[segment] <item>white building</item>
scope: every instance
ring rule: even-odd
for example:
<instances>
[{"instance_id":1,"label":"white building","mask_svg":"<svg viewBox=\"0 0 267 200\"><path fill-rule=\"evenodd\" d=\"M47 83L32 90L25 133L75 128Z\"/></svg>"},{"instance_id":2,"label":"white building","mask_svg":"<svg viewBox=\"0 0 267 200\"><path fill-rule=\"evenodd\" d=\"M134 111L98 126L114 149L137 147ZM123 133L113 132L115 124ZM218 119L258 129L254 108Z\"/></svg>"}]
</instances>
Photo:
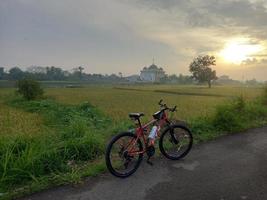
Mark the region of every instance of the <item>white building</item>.
<instances>
[{"instance_id":1,"label":"white building","mask_svg":"<svg viewBox=\"0 0 267 200\"><path fill-rule=\"evenodd\" d=\"M149 82L156 82L160 81L161 78L165 77L165 73L163 69L162 68L157 66L153 63L152 65L148 67L144 67L141 71L140 78L142 81Z\"/></svg>"}]
</instances>

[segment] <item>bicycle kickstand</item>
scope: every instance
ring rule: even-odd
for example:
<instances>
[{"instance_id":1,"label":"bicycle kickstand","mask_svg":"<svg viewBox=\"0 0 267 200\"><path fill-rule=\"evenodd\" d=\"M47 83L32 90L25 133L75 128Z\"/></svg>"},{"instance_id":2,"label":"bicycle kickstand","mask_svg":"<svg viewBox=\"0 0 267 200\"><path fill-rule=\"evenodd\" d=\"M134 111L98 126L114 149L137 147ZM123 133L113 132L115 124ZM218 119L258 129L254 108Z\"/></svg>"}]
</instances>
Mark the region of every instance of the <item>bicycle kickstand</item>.
<instances>
[{"instance_id":1,"label":"bicycle kickstand","mask_svg":"<svg viewBox=\"0 0 267 200\"><path fill-rule=\"evenodd\" d=\"M152 167L153 165L153 164L150 160L151 156L150 155L147 159L147 164L151 165Z\"/></svg>"}]
</instances>

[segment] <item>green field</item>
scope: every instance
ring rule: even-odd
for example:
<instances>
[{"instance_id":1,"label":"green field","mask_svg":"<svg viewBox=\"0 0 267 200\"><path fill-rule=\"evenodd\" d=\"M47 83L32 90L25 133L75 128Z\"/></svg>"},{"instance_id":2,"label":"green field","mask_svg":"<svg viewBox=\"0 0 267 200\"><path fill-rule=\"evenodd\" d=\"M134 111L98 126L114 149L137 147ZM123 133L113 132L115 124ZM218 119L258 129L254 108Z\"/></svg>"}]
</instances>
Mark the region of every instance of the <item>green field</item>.
<instances>
[{"instance_id":1,"label":"green field","mask_svg":"<svg viewBox=\"0 0 267 200\"><path fill-rule=\"evenodd\" d=\"M163 85L131 86L96 86L95 85L82 88L45 88L45 94L65 104L79 104L86 101L90 102L114 120L117 121L128 119L128 113L133 112L144 112L146 116L145 116L144 120L149 120L151 116L158 108L157 102L162 98L169 106L177 105L178 109L174 117L184 120L187 120L193 117L209 115L214 112L215 106L235 97L242 95L249 99L253 99L262 94L263 88L257 87L248 88L236 87L231 87L217 86L210 89L203 86L185 86ZM13 95L15 89L6 89L0 88L0 126L1 134L6 134L21 133L34 134L40 132L42 120L38 115L13 108L7 106L3 103L8 95Z\"/></svg>"},{"instance_id":2,"label":"green field","mask_svg":"<svg viewBox=\"0 0 267 200\"><path fill-rule=\"evenodd\" d=\"M59 101L68 104L77 104L84 101L88 101L116 120L127 119L129 112L143 112L147 115L145 119L149 119L150 117L158 108L157 102L162 98L169 106L177 105L179 111L175 114L177 118L186 120L192 117L206 115L212 113L214 110L215 106L228 100L238 96L243 95L247 98L250 99L254 98L262 94L263 90L262 88L251 88L229 87L214 87L210 89L206 87L188 86L158 85L152 85L148 86L111 86L113 87L105 86L92 86L84 88L79 88L73 89L69 88L59 89L46 89L47 95L54 97Z\"/></svg>"},{"instance_id":3,"label":"green field","mask_svg":"<svg viewBox=\"0 0 267 200\"><path fill-rule=\"evenodd\" d=\"M128 112L144 112L145 116L142 121L150 120L152 114L159 109L158 102L161 98L170 106L177 105L178 111L171 117L188 121L196 142L209 140L224 134L243 130L250 127L260 126L267 123L267 107L262 102L266 102L267 96L264 101L260 100L265 91L263 87L237 87L215 86L210 89L203 86L148 85L115 85L111 86L105 85L88 85L81 88L45 88L45 98L34 101L26 101L15 95L15 89L9 88L0 88L0 193L6 193L8 197L39 190L54 185L80 181L81 177L94 175L106 169L102 159L107 141L111 136L133 127L133 123L128 118ZM17 192L16 188L20 188Z\"/></svg>"}]
</instances>

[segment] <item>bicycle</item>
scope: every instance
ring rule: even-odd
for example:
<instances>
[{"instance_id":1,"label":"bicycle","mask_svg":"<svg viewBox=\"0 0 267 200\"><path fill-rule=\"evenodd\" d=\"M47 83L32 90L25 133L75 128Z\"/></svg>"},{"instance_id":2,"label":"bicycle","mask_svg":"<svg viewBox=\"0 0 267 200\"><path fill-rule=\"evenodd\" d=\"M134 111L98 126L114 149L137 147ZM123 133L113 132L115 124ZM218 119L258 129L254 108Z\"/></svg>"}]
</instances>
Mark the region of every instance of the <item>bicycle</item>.
<instances>
[{"instance_id":1,"label":"bicycle","mask_svg":"<svg viewBox=\"0 0 267 200\"><path fill-rule=\"evenodd\" d=\"M144 154L146 153L148 157L147 163L153 165L149 160L155 153L155 142L156 138L160 137L159 142L159 148L162 154L167 158L173 160L178 160L186 156L192 148L193 142L193 137L190 130L184 125L173 123L168 119L167 112L175 112L177 107L170 108L160 100L158 104L160 105L160 110L153 114L153 119L142 126L140 119L145 113L130 113L129 117L136 122L137 127L132 131L123 132L113 137L107 147L105 157L106 165L111 174L117 177L125 178L133 174L137 170L141 163ZM164 129L160 135L162 127ZM150 130L150 126L154 126ZM152 137L154 133L154 138Z\"/></svg>"}]
</instances>

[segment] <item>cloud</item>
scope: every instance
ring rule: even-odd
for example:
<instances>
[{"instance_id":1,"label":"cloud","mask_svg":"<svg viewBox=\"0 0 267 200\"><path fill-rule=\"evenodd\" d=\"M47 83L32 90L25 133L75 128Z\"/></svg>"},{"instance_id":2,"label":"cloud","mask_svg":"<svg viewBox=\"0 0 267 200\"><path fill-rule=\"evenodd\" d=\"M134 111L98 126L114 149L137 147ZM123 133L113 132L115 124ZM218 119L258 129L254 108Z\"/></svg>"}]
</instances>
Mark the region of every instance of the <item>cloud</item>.
<instances>
[{"instance_id":1,"label":"cloud","mask_svg":"<svg viewBox=\"0 0 267 200\"><path fill-rule=\"evenodd\" d=\"M182 0L178 1L174 0L148 0L144 1L140 0L136 0L135 3L148 8L162 16L168 15L170 17L164 19L163 28L167 24L178 25L182 30L190 30L190 28L197 30L200 28L204 29L215 30L216 35L223 37L233 35L246 35L252 38L266 39L267 23L266 1L230 0L221 1L219 0L209 0L205 1L197 0Z\"/></svg>"},{"instance_id":2,"label":"cloud","mask_svg":"<svg viewBox=\"0 0 267 200\"><path fill-rule=\"evenodd\" d=\"M242 60L242 65L251 65L258 64L260 61L258 59L254 58L251 58L247 59L243 61Z\"/></svg>"},{"instance_id":3,"label":"cloud","mask_svg":"<svg viewBox=\"0 0 267 200\"><path fill-rule=\"evenodd\" d=\"M249 58L243 61L242 64L242 65L255 66L264 64L265 66L267 63L267 59L266 59L267 57L262 59L260 59L253 57L254 58Z\"/></svg>"},{"instance_id":4,"label":"cloud","mask_svg":"<svg viewBox=\"0 0 267 200\"><path fill-rule=\"evenodd\" d=\"M229 26L229 25L240 26L267 26L266 16L267 18L266 7L266 1L259 1L237 0L208 0L204 1L200 0L148 0L144 1L140 0L136 0L135 3L144 5L151 9L160 10L167 10L173 13L178 12L182 13L187 18L186 22L194 26L206 27L207 25L220 27L224 25Z\"/></svg>"}]
</instances>

